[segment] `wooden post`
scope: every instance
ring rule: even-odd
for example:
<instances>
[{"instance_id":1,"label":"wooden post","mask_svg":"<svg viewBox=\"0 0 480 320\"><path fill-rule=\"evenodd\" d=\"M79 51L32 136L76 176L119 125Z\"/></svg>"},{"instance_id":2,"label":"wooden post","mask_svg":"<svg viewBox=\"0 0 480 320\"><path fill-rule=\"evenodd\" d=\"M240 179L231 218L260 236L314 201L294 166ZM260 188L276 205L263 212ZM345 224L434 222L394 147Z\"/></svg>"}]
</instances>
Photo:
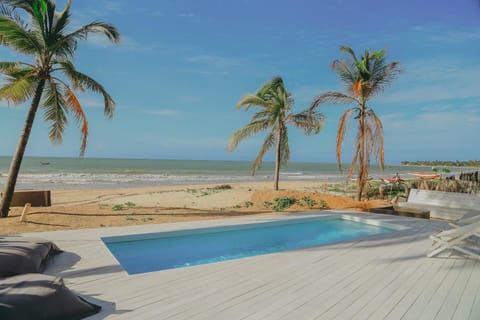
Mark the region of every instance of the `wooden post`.
<instances>
[{"instance_id":1,"label":"wooden post","mask_svg":"<svg viewBox=\"0 0 480 320\"><path fill-rule=\"evenodd\" d=\"M27 222L27 215L29 210L31 206L31 204L30 203L26 203L21 215L20 221L23 222Z\"/></svg>"}]
</instances>

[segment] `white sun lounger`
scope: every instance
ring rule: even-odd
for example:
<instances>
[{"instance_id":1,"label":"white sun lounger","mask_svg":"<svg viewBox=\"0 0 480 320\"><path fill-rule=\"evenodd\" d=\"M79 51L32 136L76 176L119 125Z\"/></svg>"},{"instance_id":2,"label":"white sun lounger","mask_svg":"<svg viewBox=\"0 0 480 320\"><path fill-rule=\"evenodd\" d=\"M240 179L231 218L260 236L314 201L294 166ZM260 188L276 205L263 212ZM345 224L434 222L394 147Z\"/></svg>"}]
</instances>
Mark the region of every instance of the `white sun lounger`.
<instances>
[{"instance_id":1,"label":"white sun lounger","mask_svg":"<svg viewBox=\"0 0 480 320\"><path fill-rule=\"evenodd\" d=\"M479 222L480 220L480 214L476 214L474 215L467 215L467 216L453 222L449 223L452 227L456 228L477 222Z\"/></svg>"},{"instance_id":2,"label":"white sun lounger","mask_svg":"<svg viewBox=\"0 0 480 320\"><path fill-rule=\"evenodd\" d=\"M437 233L430 236L433 241L433 250L426 256L433 257L446 250L458 251L471 258L480 259L479 249L480 249L480 232L480 221L479 221L458 227L448 230Z\"/></svg>"}]
</instances>

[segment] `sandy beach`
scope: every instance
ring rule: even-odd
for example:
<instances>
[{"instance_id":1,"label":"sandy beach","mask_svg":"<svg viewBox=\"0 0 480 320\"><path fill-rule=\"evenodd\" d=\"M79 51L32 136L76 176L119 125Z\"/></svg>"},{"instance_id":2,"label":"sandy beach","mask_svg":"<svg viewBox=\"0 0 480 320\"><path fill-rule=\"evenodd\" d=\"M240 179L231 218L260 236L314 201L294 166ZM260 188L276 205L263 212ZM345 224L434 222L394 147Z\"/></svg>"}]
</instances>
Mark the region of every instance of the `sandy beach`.
<instances>
[{"instance_id":1,"label":"sandy beach","mask_svg":"<svg viewBox=\"0 0 480 320\"><path fill-rule=\"evenodd\" d=\"M20 216L23 208L17 207L12 208L8 218L0 219L1 234L13 234L17 233L104 227L162 223L207 219L214 219L261 214L281 214L273 209L276 198L289 197L295 199L295 203L283 212L298 212L323 209L344 209L362 211L374 206L386 205L386 202L379 200L360 202L355 201L341 189L349 189L343 184L331 184L301 181L303 182L282 182L280 191L272 191L272 182L234 183L226 185L191 185L112 189L52 190L52 207L31 208L26 222L20 222Z\"/></svg>"}]
</instances>

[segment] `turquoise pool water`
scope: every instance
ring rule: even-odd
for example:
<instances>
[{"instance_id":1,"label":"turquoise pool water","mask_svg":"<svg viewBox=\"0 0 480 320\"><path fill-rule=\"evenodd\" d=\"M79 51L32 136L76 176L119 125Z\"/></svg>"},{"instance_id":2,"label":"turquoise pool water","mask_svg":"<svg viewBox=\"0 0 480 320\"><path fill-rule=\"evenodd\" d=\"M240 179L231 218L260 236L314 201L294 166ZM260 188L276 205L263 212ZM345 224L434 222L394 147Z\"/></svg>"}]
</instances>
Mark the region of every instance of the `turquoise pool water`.
<instances>
[{"instance_id":1,"label":"turquoise pool water","mask_svg":"<svg viewBox=\"0 0 480 320\"><path fill-rule=\"evenodd\" d=\"M130 274L135 274L168 269L185 267L284 251L310 247L343 241L366 236L390 232L392 229L341 219L323 219L319 220L305 219L261 223L223 227L218 227L132 236L102 238L105 244L125 270Z\"/></svg>"}]
</instances>

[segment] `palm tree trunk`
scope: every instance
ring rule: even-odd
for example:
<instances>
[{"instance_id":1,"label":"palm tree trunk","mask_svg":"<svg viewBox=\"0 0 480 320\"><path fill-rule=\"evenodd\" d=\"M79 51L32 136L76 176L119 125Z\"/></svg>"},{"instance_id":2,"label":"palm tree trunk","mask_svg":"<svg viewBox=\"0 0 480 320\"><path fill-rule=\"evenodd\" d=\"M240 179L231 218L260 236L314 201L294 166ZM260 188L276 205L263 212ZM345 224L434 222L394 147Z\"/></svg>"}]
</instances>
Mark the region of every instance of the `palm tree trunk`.
<instances>
[{"instance_id":1,"label":"palm tree trunk","mask_svg":"<svg viewBox=\"0 0 480 320\"><path fill-rule=\"evenodd\" d=\"M282 128L280 125L277 131L277 142L275 156L275 163L274 184L274 190L277 191L279 190L279 175L280 171L281 153L281 146Z\"/></svg>"},{"instance_id":2,"label":"palm tree trunk","mask_svg":"<svg viewBox=\"0 0 480 320\"><path fill-rule=\"evenodd\" d=\"M38 84L25 122L24 127L19 140L16 151L11 161L9 172L4 191L0 204L0 217L7 217L9 212L10 206L13 196L18 175L24 154L29 138L36 113L38 108L45 84L45 80L42 79Z\"/></svg>"}]
</instances>

